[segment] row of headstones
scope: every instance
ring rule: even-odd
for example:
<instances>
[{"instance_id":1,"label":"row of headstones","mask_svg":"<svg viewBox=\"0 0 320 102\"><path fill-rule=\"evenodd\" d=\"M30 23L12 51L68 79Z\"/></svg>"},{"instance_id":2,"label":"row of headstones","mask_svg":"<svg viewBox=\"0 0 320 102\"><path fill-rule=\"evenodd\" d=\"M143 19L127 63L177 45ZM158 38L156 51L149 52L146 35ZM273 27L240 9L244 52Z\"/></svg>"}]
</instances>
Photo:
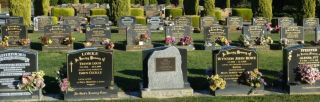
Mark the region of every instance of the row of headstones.
<instances>
[{"instance_id":1,"label":"row of headstones","mask_svg":"<svg viewBox=\"0 0 320 102\"><path fill-rule=\"evenodd\" d=\"M93 99L114 98L118 98L118 89L114 81L113 55L113 51L109 50L87 49L82 49L68 53L66 67L67 65L66 77L69 84L68 88L73 90L64 91L64 100L70 100ZM143 71L141 87L141 98L164 98L188 96L193 96L193 90L190 86L187 76L187 53L186 49L180 49L173 47L162 47L146 50L143 51ZM252 49L247 49L235 47L225 47L219 50L213 50L212 54L213 62L213 72L211 74L220 76L226 83L225 89L221 89L214 91L214 95L218 96L231 95L247 95L251 90L251 86L240 82L243 73L259 68L258 59L258 55L256 51ZM38 98L41 94L41 90L34 91L32 93L25 90L17 89L17 85L21 83L20 79L22 75L29 75L33 72L38 71L38 53L32 50L10 49L0 51L1 66L0 67L0 100L16 99L27 99ZM283 79L285 87L288 89L289 94L314 94L320 92L318 88L320 84L316 83L311 85L301 81L301 76L296 71L299 66L307 64L315 68L319 69L320 48L309 48L301 46L297 46L293 47L287 48L284 51L284 63L283 70L284 74ZM263 88L267 86L259 87L256 92L250 95L264 95L269 93Z\"/></svg>"}]
</instances>

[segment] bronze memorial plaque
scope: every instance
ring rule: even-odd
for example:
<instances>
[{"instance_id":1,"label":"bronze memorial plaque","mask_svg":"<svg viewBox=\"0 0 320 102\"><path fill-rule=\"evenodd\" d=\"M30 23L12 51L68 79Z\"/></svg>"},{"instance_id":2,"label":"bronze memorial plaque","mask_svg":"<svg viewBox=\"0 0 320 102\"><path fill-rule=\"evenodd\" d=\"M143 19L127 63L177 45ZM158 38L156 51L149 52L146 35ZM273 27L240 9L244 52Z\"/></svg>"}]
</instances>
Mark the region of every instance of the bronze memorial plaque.
<instances>
[{"instance_id":1,"label":"bronze memorial plaque","mask_svg":"<svg viewBox=\"0 0 320 102\"><path fill-rule=\"evenodd\" d=\"M156 72L171 71L175 71L176 69L175 70L176 66L175 57L168 57L166 58L156 58Z\"/></svg>"}]
</instances>

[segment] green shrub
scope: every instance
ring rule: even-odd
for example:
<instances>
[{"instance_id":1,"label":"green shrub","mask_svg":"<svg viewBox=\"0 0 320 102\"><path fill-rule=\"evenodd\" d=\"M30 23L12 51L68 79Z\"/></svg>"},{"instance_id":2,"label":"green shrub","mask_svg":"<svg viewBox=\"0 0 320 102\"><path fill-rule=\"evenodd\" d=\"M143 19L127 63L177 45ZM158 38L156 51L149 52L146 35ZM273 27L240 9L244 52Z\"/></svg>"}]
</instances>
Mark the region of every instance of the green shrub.
<instances>
[{"instance_id":1,"label":"green shrub","mask_svg":"<svg viewBox=\"0 0 320 102\"><path fill-rule=\"evenodd\" d=\"M65 4L70 3L74 3L74 0L59 0L58 4Z\"/></svg>"},{"instance_id":2,"label":"green shrub","mask_svg":"<svg viewBox=\"0 0 320 102\"><path fill-rule=\"evenodd\" d=\"M31 5L32 1L30 0L9 0L9 6L10 4L9 11L10 15L14 16L18 16L23 17L24 25L26 25L28 27L30 26L32 22L31 21Z\"/></svg>"},{"instance_id":3,"label":"green shrub","mask_svg":"<svg viewBox=\"0 0 320 102\"><path fill-rule=\"evenodd\" d=\"M184 11L186 15L198 15L199 9L199 0L185 0L183 4L184 4Z\"/></svg>"},{"instance_id":4,"label":"green shrub","mask_svg":"<svg viewBox=\"0 0 320 102\"><path fill-rule=\"evenodd\" d=\"M52 23L54 24L58 24L58 20L59 22L58 17L52 16Z\"/></svg>"},{"instance_id":5,"label":"green shrub","mask_svg":"<svg viewBox=\"0 0 320 102\"><path fill-rule=\"evenodd\" d=\"M231 5L230 0L226 0L226 8L231 8Z\"/></svg>"},{"instance_id":6,"label":"green shrub","mask_svg":"<svg viewBox=\"0 0 320 102\"><path fill-rule=\"evenodd\" d=\"M204 14L207 16L215 16L215 11L214 13L215 9L215 0L204 0Z\"/></svg>"},{"instance_id":7,"label":"green shrub","mask_svg":"<svg viewBox=\"0 0 320 102\"><path fill-rule=\"evenodd\" d=\"M144 4L144 5L148 5L149 4L149 0L143 0Z\"/></svg>"},{"instance_id":8,"label":"green shrub","mask_svg":"<svg viewBox=\"0 0 320 102\"><path fill-rule=\"evenodd\" d=\"M79 0L73 0L73 4L79 4L80 3Z\"/></svg>"},{"instance_id":9,"label":"green shrub","mask_svg":"<svg viewBox=\"0 0 320 102\"><path fill-rule=\"evenodd\" d=\"M303 13L304 13L303 17L307 18L311 17L315 17L316 7L316 0L303 0Z\"/></svg>"},{"instance_id":10,"label":"green shrub","mask_svg":"<svg viewBox=\"0 0 320 102\"><path fill-rule=\"evenodd\" d=\"M145 25L146 23L146 18L142 16L136 16L138 17L134 17L136 18L136 22L137 24L141 24Z\"/></svg>"},{"instance_id":11,"label":"green shrub","mask_svg":"<svg viewBox=\"0 0 320 102\"><path fill-rule=\"evenodd\" d=\"M222 20L222 11L221 10L217 10L216 12L215 10L215 16L217 20Z\"/></svg>"},{"instance_id":12,"label":"green shrub","mask_svg":"<svg viewBox=\"0 0 320 102\"><path fill-rule=\"evenodd\" d=\"M194 16L191 16L192 22L192 26L195 28L199 28L200 22L200 16L196 15L192 15Z\"/></svg>"},{"instance_id":13,"label":"green shrub","mask_svg":"<svg viewBox=\"0 0 320 102\"><path fill-rule=\"evenodd\" d=\"M96 3L96 0L80 0L80 3L92 3L90 4L95 3Z\"/></svg>"},{"instance_id":14,"label":"green shrub","mask_svg":"<svg viewBox=\"0 0 320 102\"><path fill-rule=\"evenodd\" d=\"M149 3L152 4L158 4L158 1L156 0L149 0Z\"/></svg>"},{"instance_id":15,"label":"green shrub","mask_svg":"<svg viewBox=\"0 0 320 102\"><path fill-rule=\"evenodd\" d=\"M252 10L248 8L233 8L232 11L232 15L234 16L238 16L243 17L243 20L247 21L251 21L253 16Z\"/></svg>"},{"instance_id":16,"label":"green shrub","mask_svg":"<svg viewBox=\"0 0 320 102\"><path fill-rule=\"evenodd\" d=\"M171 5L171 1L169 0L165 0L165 5L168 6L166 5Z\"/></svg>"},{"instance_id":17,"label":"green shrub","mask_svg":"<svg viewBox=\"0 0 320 102\"><path fill-rule=\"evenodd\" d=\"M107 14L107 10L102 8L95 8L90 10L90 14L91 16L96 15L106 15Z\"/></svg>"},{"instance_id":18,"label":"green shrub","mask_svg":"<svg viewBox=\"0 0 320 102\"><path fill-rule=\"evenodd\" d=\"M130 9L131 3L130 5L130 0L110 0L111 4L110 2L111 5L110 6L111 8L110 9L111 13L110 18L113 22L116 22L113 24L117 24L117 20L121 17L124 16L128 16L132 13L130 13Z\"/></svg>"},{"instance_id":19,"label":"green shrub","mask_svg":"<svg viewBox=\"0 0 320 102\"><path fill-rule=\"evenodd\" d=\"M49 11L50 7L50 0L35 0L33 1L34 7L34 12L36 16L43 15L48 16Z\"/></svg>"},{"instance_id":20,"label":"green shrub","mask_svg":"<svg viewBox=\"0 0 320 102\"><path fill-rule=\"evenodd\" d=\"M183 14L182 8L170 8L165 10L165 14L168 18L170 15L174 18L184 15Z\"/></svg>"},{"instance_id":21,"label":"green shrub","mask_svg":"<svg viewBox=\"0 0 320 102\"><path fill-rule=\"evenodd\" d=\"M182 7L180 8L184 7L184 0L178 0L178 7ZM188 0L188 1L189 1L190 0Z\"/></svg>"},{"instance_id":22,"label":"green shrub","mask_svg":"<svg viewBox=\"0 0 320 102\"><path fill-rule=\"evenodd\" d=\"M109 0L96 0L96 3L102 4L107 3L109 3Z\"/></svg>"},{"instance_id":23,"label":"green shrub","mask_svg":"<svg viewBox=\"0 0 320 102\"><path fill-rule=\"evenodd\" d=\"M264 17L268 18L269 21L273 20L272 19L273 14L272 11L272 1L274 0L252 0L251 2L252 6L251 4L253 14L255 15L253 16L260 17Z\"/></svg>"},{"instance_id":24,"label":"green shrub","mask_svg":"<svg viewBox=\"0 0 320 102\"><path fill-rule=\"evenodd\" d=\"M60 0L50 0L50 5L53 6L57 6L59 1Z\"/></svg>"},{"instance_id":25,"label":"green shrub","mask_svg":"<svg viewBox=\"0 0 320 102\"><path fill-rule=\"evenodd\" d=\"M131 14L129 15L134 16L144 16L144 9L142 8L131 8L130 10Z\"/></svg>"},{"instance_id":26,"label":"green shrub","mask_svg":"<svg viewBox=\"0 0 320 102\"><path fill-rule=\"evenodd\" d=\"M75 10L72 8L62 8L54 7L56 8L52 8L52 16L58 17L63 16L74 16L75 14Z\"/></svg>"}]
</instances>

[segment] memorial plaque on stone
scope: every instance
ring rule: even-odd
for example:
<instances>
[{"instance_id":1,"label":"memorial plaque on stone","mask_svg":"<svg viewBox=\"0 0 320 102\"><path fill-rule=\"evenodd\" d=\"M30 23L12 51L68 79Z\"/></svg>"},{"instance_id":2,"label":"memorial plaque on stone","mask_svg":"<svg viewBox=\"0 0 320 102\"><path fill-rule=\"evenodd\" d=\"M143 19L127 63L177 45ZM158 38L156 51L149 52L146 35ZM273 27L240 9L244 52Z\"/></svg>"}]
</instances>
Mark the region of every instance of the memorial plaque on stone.
<instances>
[{"instance_id":1,"label":"memorial plaque on stone","mask_svg":"<svg viewBox=\"0 0 320 102\"><path fill-rule=\"evenodd\" d=\"M301 80L301 76L299 72L298 71L300 66L306 65L307 66L311 66L308 68L316 68L318 71L320 68L320 48L314 47L292 46L294 47L289 47L285 49L284 50L284 62L283 67L284 75L283 79L286 83L286 84L289 88L289 94L319 94L320 92L320 82L316 81L314 84L310 84L306 82Z\"/></svg>"},{"instance_id":2,"label":"memorial plaque on stone","mask_svg":"<svg viewBox=\"0 0 320 102\"><path fill-rule=\"evenodd\" d=\"M253 18L252 23L252 25L259 26L266 26L264 25L268 24L268 19L264 17L255 17L257 18Z\"/></svg>"},{"instance_id":3,"label":"memorial plaque on stone","mask_svg":"<svg viewBox=\"0 0 320 102\"><path fill-rule=\"evenodd\" d=\"M70 26L72 30L79 31L80 31L80 27L81 27L80 21L81 21L79 17L75 16L72 16L68 17L62 17L63 25L69 25Z\"/></svg>"},{"instance_id":4,"label":"memorial plaque on stone","mask_svg":"<svg viewBox=\"0 0 320 102\"><path fill-rule=\"evenodd\" d=\"M192 21L191 17L184 16L180 16L180 17L175 18L174 23L174 25L185 26L192 26Z\"/></svg>"},{"instance_id":5,"label":"memorial plaque on stone","mask_svg":"<svg viewBox=\"0 0 320 102\"><path fill-rule=\"evenodd\" d=\"M242 74L243 73L247 71L252 71L257 68L258 68L258 56L255 50L233 47L225 47L219 50L213 50L213 73L214 75L218 75L222 78L227 82L226 87L225 89L221 90L216 90L215 93L216 96L227 95L225 96L232 95L247 95L249 91L250 92L251 88L249 85L245 85L241 83L239 83L240 78ZM255 93L253 94L257 94L259 93ZM258 90L260 89L255 89Z\"/></svg>"},{"instance_id":6,"label":"memorial plaque on stone","mask_svg":"<svg viewBox=\"0 0 320 102\"><path fill-rule=\"evenodd\" d=\"M201 28L203 31L205 27L210 27L208 26L214 25L219 23L216 19L216 18L211 16L207 16L205 17L201 17L201 21L200 24L201 22L200 26L201 24Z\"/></svg>"},{"instance_id":7,"label":"memorial plaque on stone","mask_svg":"<svg viewBox=\"0 0 320 102\"><path fill-rule=\"evenodd\" d=\"M1 27L2 29L2 39L8 39L8 46L5 47L16 48L28 48L30 46L30 42L28 41L27 34L26 26L22 25L16 25L13 24L9 25L5 25ZM22 42L26 41L27 43L25 44Z\"/></svg>"},{"instance_id":8,"label":"memorial plaque on stone","mask_svg":"<svg viewBox=\"0 0 320 102\"><path fill-rule=\"evenodd\" d=\"M136 20L135 17L131 16L123 16L123 18L122 16L118 22L119 24L117 25L121 28L126 28L132 26L134 26L136 24Z\"/></svg>"},{"instance_id":9,"label":"memorial plaque on stone","mask_svg":"<svg viewBox=\"0 0 320 102\"><path fill-rule=\"evenodd\" d=\"M303 44L304 42L304 31L303 27L299 26L287 26L289 27L281 28L281 34L280 32L281 39L284 43L285 40L286 45L294 45Z\"/></svg>"},{"instance_id":10,"label":"memorial plaque on stone","mask_svg":"<svg viewBox=\"0 0 320 102\"><path fill-rule=\"evenodd\" d=\"M252 45L256 44L255 43L254 41L265 37L267 33L266 33L267 31L265 27L263 26L244 26L243 29L242 34L243 32L243 39L247 41Z\"/></svg>"},{"instance_id":11,"label":"memorial plaque on stone","mask_svg":"<svg viewBox=\"0 0 320 102\"><path fill-rule=\"evenodd\" d=\"M88 27L87 25L86 32L86 41L92 43L92 45L88 46L84 46L87 47L104 47L106 46L101 43L105 40L108 39L110 40L111 38L111 30L110 26L104 25L89 25Z\"/></svg>"},{"instance_id":12,"label":"memorial plaque on stone","mask_svg":"<svg viewBox=\"0 0 320 102\"><path fill-rule=\"evenodd\" d=\"M237 30L238 28L242 28L243 24L243 18L241 17L236 17L235 16L226 18L227 20L227 25L229 28L229 29L233 30Z\"/></svg>"},{"instance_id":13,"label":"memorial plaque on stone","mask_svg":"<svg viewBox=\"0 0 320 102\"><path fill-rule=\"evenodd\" d=\"M148 25L151 31L155 31L160 29L163 25L162 21L160 16L155 16L148 18L147 22L148 20Z\"/></svg>"},{"instance_id":14,"label":"memorial plaque on stone","mask_svg":"<svg viewBox=\"0 0 320 102\"><path fill-rule=\"evenodd\" d=\"M93 25L110 25L109 22L109 17L107 16L92 16L94 17L90 17L90 24Z\"/></svg>"},{"instance_id":15,"label":"memorial plaque on stone","mask_svg":"<svg viewBox=\"0 0 320 102\"><path fill-rule=\"evenodd\" d=\"M140 51L144 49L151 48L153 48L151 37L151 33L149 28L147 27L149 26L141 25L134 25L136 26L129 27L126 34L127 34L126 36L127 40L127 44L126 49L128 51Z\"/></svg>"},{"instance_id":16,"label":"memorial plaque on stone","mask_svg":"<svg viewBox=\"0 0 320 102\"><path fill-rule=\"evenodd\" d=\"M68 51L73 49L73 43L71 33L71 27L68 25L47 25L49 26L45 26L44 34L44 38L45 36L46 40L50 40L45 42L52 42L47 44L44 44L44 46L42 46L42 50L45 51ZM67 42L63 40L69 39L69 41ZM71 43L70 41L71 39Z\"/></svg>"},{"instance_id":17,"label":"memorial plaque on stone","mask_svg":"<svg viewBox=\"0 0 320 102\"><path fill-rule=\"evenodd\" d=\"M278 26L282 28L286 28L285 27L296 25L294 23L294 18L288 17L280 17L282 18L278 18Z\"/></svg>"},{"instance_id":18,"label":"memorial plaque on stone","mask_svg":"<svg viewBox=\"0 0 320 102\"><path fill-rule=\"evenodd\" d=\"M91 99L114 98L116 98L118 89L115 85L113 75L114 77L113 70L113 52L110 50L85 49L84 49L80 49L82 50L73 51L68 53L67 56L67 69L68 81L70 82L70 86L75 90L71 91L68 91L68 92L64 94L64 99L68 100Z\"/></svg>"},{"instance_id":19,"label":"memorial plaque on stone","mask_svg":"<svg viewBox=\"0 0 320 102\"><path fill-rule=\"evenodd\" d=\"M44 27L48 25L53 25L53 17L49 16L37 16L39 17L35 17L33 22L34 24L34 31L44 31Z\"/></svg>"},{"instance_id":20,"label":"memorial plaque on stone","mask_svg":"<svg viewBox=\"0 0 320 102\"><path fill-rule=\"evenodd\" d=\"M169 47L161 47L152 49L144 50L143 53L143 71L142 98L168 98L185 96L189 96L193 94L193 90L191 89L187 79L187 51L184 49L179 49L173 46Z\"/></svg>"},{"instance_id":21,"label":"memorial plaque on stone","mask_svg":"<svg viewBox=\"0 0 320 102\"><path fill-rule=\"evenodd\" d=\"M212 25L208 27L206 27L204 28L204 32L205 50L219 49L222 46L218 44L218 46L216 40L220 37L222 36L226 38L226 39L230 38L228 36L228 28L221 25Z\"/></svg>"},{"instance_id":22,"label":"memorial plaque on stone","mask_svg":"<svg viewBox=\"0 0 320 102\"><path fill-rule=\"evenodd\" d=\"M34 98L39 97L40 93L40 91L33 91L33 93L31 93L25 90L18 89L17 85L20 83L21 76L26 75L31 75L32 72L34 72L38 71L38 55L36 51L25 49L6 49L0 51L0 100L7 100L30 99Z\"/></svg>"},{"instance_id":23,"label":"memorial plaque on stone","mask_svg":"<svg viewBox=\"0 0 320 102\"><path fill-rule=\"evenodd\" d=\"M312 31L317 27L319 26L319 19L317 18L304 18L303 21L303 27L306 29L308 29Z\"/></svg>"}]
</instances>

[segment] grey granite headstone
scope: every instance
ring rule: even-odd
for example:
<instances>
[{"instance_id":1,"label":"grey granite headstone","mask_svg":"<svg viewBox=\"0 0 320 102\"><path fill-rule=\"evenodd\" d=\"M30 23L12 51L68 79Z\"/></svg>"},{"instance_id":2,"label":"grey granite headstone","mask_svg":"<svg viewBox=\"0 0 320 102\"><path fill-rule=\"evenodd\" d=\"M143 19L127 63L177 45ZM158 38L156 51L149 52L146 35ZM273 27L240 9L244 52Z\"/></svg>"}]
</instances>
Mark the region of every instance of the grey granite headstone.
<instances>
[{"instance_id":1,"label":"grey granite headstone","mask_svg":"<svg viewBox=\"0 0 320 102\"><path fill-rule=\"evenodd\" d=\"M268 19L264 17L255 17L254 19L253 17L252 24L252 25L261 26L266 26L264 25L268 23Z\"/></svg>"},{"instance_id":2,"label":"grey granite headstone","mask_svg":"<svg viewBox=\"0 0 320 102\"><path fill-rule=\"evenodd\" d=\"M318 25L319 27L319 19L317 18L304 18L303 21L303 26L305 29L309 29L313 31L313 29L317 27Z\"/></svg>"},{"instance_id":3,"label":"grey granite headstone","mask_svg":"<svg viewBox=\"0 0 320 102\"><path fill-rule=\"evenodd\" d=\"M107 16L93 16L95 17L90 17L90 24L93 25L110 25L109 22L109 17Z\"/></svg>"},{"instance_id":4,"label":"grey granite headstone","mask_svg":"<svg viewBox=\"0 0 320 102\"><path fill-rule=\"evenodd\" d=\"M235 16L226 18L227 20L227 25L230 29L235 28L242 28L243 24L243 18L242 17L238 17Z\"/></svg>"},{"instance_id":5,"label":"grey granite headstone","mask_svg":"<svg viewBox=\"0 0 320 102\"><path fill-rule=\"evenodd\" d=\"M136 23L136 18L132 16L123 16L123 18L122 16L118 22L119 29L120 28L124 28L135 25Z\"/></svg>"},{"instance_id":6,"label":"grey granite headstone","mask_svg":"<svg viewBox=\"0 0 320 102\"><path fill-rule=\"evenodd\" d=\"M320 40L320 27L316 27L315 31L316 29L315 34L315 42L319 42Z\"/></svg>"},{"instance_id":7,"label":"grey granite headstone","mask_svg":"<svg viewBox=\"0 0 320 102\"><path fill-rule=\"evenodd\" d=\"M44 31L44 27L48 25L53 25L53 17L49 16L38 16L36 17L35 17L33 22L34 26L34 31Z\"/></svg>"},{"instance_id":8,"label":"grey granite headstone","mask_svg":"<svg viewBox=\"0 0 320 102\"><path fill-rule=\"evenodd\" d=\"M282 18L278 18L278 26L282 28L284 28L290 26L295 25L294 22L294 18L288 17L280 17Z\"/></svg>"},{"instance_id":9,"label":"grey granite headstone","mask_svg":"<svg viewBox=\"0 0 320 102\"><path fill-rule=\"evenodd\" d=\"M205 32L203 31L205 27L208 27L215 24L218 24L218 22L215 17L211 16L204 16L206 17L201 17L200 27L201 25L200 30L201 28L202 32Z\"/></svg>"},{"instance_id":10,"label":"grey granite headstone","mask_svg":"<svg viewBox=\"0 0 320 102\"><path fill-rule=\"evenodd\" d=\"M72 16L68 17L62 17L63 25L69 25L73 31L74 30L79 31L81 26L80 22L80 20L81 22L80 17L74 16L70 17Z\"/></svg>"},{"instance_id":11,"label":"grey granite headstone","mask_svg":"<svg viewBox=\"0 0 320 102\"><path fill-rule=\"evenodd\" d=\"M204 27L204 31L203 29L204 34L204 38L205 44L204 43L205 50L212 50L213 48L216 49L220 49L218 48L222 46L216 46L216 42L215 42L217 38L223 36L228 39L229 39L228 36L228 28L224 26L220 25L212 25L208 27Z\"/></svg>"},{"instance_id":12,"label":"grey granite headstone","mask_svg":"<svg viewBox=\"0 0 320 102\"><path fill-rule=\"evenodd\" d=\"M192 21L191 17L184 16L180 16L180 17L175 18L174 23L175 25L186 26L192 26Z\"/></svg>"},{"instance_id":13,"label":"grey granite headstone","mask_svg":"<svg viewBox=\"0 0 320 102\"><path fill-rule=\"evenodd\" d=\"M304 43L304 32L303 27L299 26L287 26L289 27L281 28L281 32L280 35L282 40L285 39L287 39L288 42L287 45L296 45Z\"/></svg>"},{"instance_id":14,"label":"grey granite headstone","mask_svg":"<svg viewBox=\"0 0 320 102\"><path fill-rule=\"evenodd\" d=\"M148 25L151 31L155 31L159 29L161 29L159 28L163 26L163 24L160 16L151 16L153 17L149 17L147 21L148 23Z\"/></svg>"}]
</instances>

